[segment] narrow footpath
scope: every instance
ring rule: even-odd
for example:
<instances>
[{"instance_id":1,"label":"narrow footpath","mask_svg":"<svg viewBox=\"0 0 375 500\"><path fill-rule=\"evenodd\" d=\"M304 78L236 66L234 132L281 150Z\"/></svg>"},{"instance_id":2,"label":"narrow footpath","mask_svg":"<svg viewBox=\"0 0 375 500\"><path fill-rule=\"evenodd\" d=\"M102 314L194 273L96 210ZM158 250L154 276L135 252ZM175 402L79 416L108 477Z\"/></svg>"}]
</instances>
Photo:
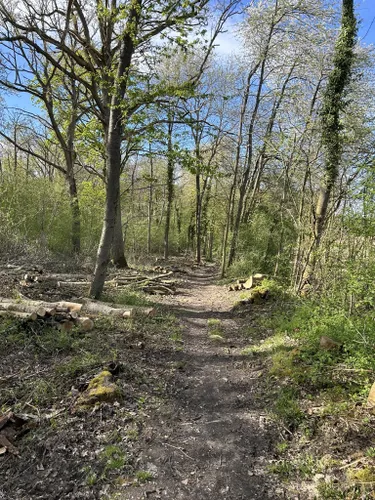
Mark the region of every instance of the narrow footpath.
<instances>
[{"instance_id":1,"label":"narrow footpath","mask_svg":"<svg viewBox=\"0 0 375 500\"><path fill-rule=\"evenodd\" d=\"M278 438L274 424L267 417L268 403L262 390L265 382L264 366L260 360L242 354L242 349L250 343L243 333L244 328L251 326L252 317L238 318L231 311L235 297L225 287L214 284L217 277L214 268L202 268L185 275L181 291L178 295L164 299L181 323L183 331L181 350L176 352L177 373L170 403L159 409L158 424L153 430L144 451L142 462L151 464L156 478L152 483L129 491L129 500L142 498L178 500L241 500L286 498L282 487L268 471L268 466L273 456L273 447ZM223 340L210 338L208 324L213 324L222 331Z\"/></svg>"}]
</instances>

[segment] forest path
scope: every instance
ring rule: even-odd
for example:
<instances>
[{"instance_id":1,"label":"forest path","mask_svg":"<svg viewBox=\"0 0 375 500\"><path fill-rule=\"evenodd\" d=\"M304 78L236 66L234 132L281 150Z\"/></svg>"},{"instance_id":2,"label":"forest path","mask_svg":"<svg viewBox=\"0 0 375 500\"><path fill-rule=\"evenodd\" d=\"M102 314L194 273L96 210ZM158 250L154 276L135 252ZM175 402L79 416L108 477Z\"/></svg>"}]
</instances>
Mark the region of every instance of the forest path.
<instances>
[{"instance_id":1,"label":"forest path","mask_svg":"<svg viewBox=\"0 0 375 500\"><path fill-rule=\"evenodd\" d=\"M171 400L160 408L157 422L153 419L149 440L142 454L142 462L147 463L156 476L155 481L131 491L129 499L158 498L193 500L240 500L284 498L283 489L275 481L267 469L277 437L274 428L267 418L267 402L261 388L264 383L262 361L242 354L242 349L249 344L249 339L241 331L251 325L252 318L236 318L231 312L234 298L225 287L214 284L217 277L214 268L199 268L185 276L180 294L163 299L178 318L182 327L182 349L176 352L176 374L174 387L170 388ZM209 338L209 319L220 320L212 327L221 329L224 341Z\"/></svg>"}]
</instances>

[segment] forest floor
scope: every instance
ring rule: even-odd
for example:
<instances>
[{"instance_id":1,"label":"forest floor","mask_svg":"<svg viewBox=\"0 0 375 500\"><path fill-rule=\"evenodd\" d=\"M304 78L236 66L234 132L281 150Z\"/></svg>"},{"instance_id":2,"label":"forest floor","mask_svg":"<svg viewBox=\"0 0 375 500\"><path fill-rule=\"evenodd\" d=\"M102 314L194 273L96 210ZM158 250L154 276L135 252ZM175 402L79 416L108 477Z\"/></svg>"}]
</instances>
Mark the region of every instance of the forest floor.
<instances>
[{"instance_id":1,"label":"forest floor","mask_svg":"<svg viewBox=\"0 0 375 500\"><path fill-rule=\"evenodd\" d=\"M29 420L26 431L13 438L20 456L7 453L0 456L0 500L104 499L231 500L341 498L374 498L370 496L317 496L317 483L325 479L321 470L344 464L328 477L339 482L340 470L359 460L337 445L342 429L341 414L336 419L328 414L329 432L314 435L317 417L314 413L302 433L275 417L275 403L287 384L270 376L271 360L260 352L274 332L265 325L264 319L278 313L280 306L274 298L241 312L232 309L242 292L229 292L226 286L217 283L217 269L210 265L197 267L191 263L184 266L177 295L147 299L143 297L137 299L156 306L158 312L155 317L124 320L101 318L93 331L88 333L39 330L5 318L0 319L0 415L11 410ZM79 394L93 376L114 362L120 369L114 379L121 391L118 401L84 409L76 405ZM286 399L279 409L290 419L300 416L293 401ZM4 275L0 277L0 295L14 294L14 283ZM357 433L351 445L352 452L366 436ZM328 456L331 462L323 467L318 460ZM339 460L330 459L333 448L339 453ZM126 304L130 294L115 297ZM367 415L367 424L372 428L373 416Z\"/></svg>"}]
</instances>

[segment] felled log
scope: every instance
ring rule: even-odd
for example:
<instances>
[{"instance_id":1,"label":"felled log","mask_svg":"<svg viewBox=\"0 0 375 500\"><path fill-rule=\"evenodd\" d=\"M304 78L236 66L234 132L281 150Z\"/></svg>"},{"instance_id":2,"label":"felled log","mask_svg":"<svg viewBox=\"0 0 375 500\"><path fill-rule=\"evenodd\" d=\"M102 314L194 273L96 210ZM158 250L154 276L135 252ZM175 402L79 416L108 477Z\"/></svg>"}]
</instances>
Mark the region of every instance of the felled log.
<instances>
[{"instance_id":1,"label":"felled log","mask_svg":"<svg viewBox=\"0 0 375 500\"><path fill-rule=\"evenodd\" d=\"M15 304L24 306L28 306L35 311L37 309L41 307L53 309L55 310L55 314L65 313L69 313L71 317L83 313L96 315L98 314L118 316L128 317L141 316L152 316L155 311L153 308L134 306L128 307L121 304L113 304L87 299L86 299L81 303L62 301L51 303L43 301L36 301L28 299L25 299L20 302L16 302L10 299L0 298L0 310L5 304L7 310L12 310L12 306L7 304Z\"/></svg>"},{"instance_id":2,"label":"felled log","mask_svg":"<svg viewBox=\"0 0 375 500\"><path fill-rule=\"evenodd\" d=\"M78 317L78 313L75 310L71 311L67 305L77 306L75 303L60 303L63 305L56 305L38 301L27 300L21 302L17 302L11 299L0 298L0 315L3 316L8 315L28 321L42 321L47 325L66 331L71 330L76 323L82 330L89 331L93 326L93 321L85 322L77 321Z\"/></svg>"},{"instance_id":3,"label":"felled log","mask_svg":"<svg viewBox=\"0 0 375 500\"><path fill-rule=\"evenodd\" d=\"M0 312L0 316L5 316L9 315L28 321L28 320L32 321L36 321L38 317L37 313L35 312L30 313L8 310L1 310Z\"/></svg>"},{"instance_id":4,"label":"felled log","mask_svg":"<svg viewBox=\"0 0 375 500\"><path fill-rule=\"evenodd\" d=\"M120 304L110 304L98 301L90 300L86 299L82 307L81 311L90 314L100 314L112 316L123 317L148 316L153 316L155 312L154 308L140 307L138 306L126 307Z\"/></svg>"},{"instance_id":5,"label":"felled log","mask_svg":"<svg viewBox=\"0 0 375 500\"><path fill-rule=\"evenodd\" d=\"M46 308L41 305L36 307L36 305L29 304L20 302L8 301L10 302L0 302L0 311L8 311L10 310L16 312L28 314L35 314L40 317L45 317L49 312L51 315L55 312L53 307Z\"/></svg>"},{"instance_id":6,"label":"felled log","mask_svg":"<svg viewBox=\"0 0 375 500\"><path fill-rule=\"evenodd\" d=\"M89 274L77 274L59 273L56 273L52 274L44 274L38 279L41 281L55 280L58 281L79 281L77 280L90 281L91 279L91 275Z\"/></svg>"},{"instance_id":7,"label":"felled log","mask_svg":"<svg viewBox=\"0 0 375 500\"><path fill-rule=\"evenodd\" d=\"M85 331L91 331L94 327L94 322L91 318L87 317L77 317L76 319L76 323L80 325L81 329Z\"/></svg>"}]
</instances>

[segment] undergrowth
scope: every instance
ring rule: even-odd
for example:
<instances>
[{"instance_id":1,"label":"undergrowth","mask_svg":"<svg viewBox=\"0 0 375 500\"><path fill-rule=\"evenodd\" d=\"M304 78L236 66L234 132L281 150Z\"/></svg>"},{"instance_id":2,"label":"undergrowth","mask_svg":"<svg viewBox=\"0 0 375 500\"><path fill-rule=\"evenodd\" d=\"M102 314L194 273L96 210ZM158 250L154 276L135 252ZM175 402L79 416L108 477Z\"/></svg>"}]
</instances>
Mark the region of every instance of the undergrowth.
<instances>
[{"instance_id":1,"label":"undergrowth","mask_svg":"<svg viewBox=\"0 0 375 500\"><path fill-rule=\"evenodd\" d=\"M372 458L375 441L374 423L375 417L367 404L367 397L371 386L375 381L375 312L369 308L355 311L350 316L333 297L301 299L280 291L277 285L270 283L277 306L271 310L271 314L257 318L263 329L271 333L266 339L257 339L242 352L262 359L268 366L268 390L273 402L271 410L275 419L279 421L289 444L276 447L276 453L284 456L271 467L271 471L287 481L297 481L323 475L316 483L316 498L328 499L375 498L375 477ZM333 349L325 349L319 345L322 336L330 337L337 345ZM320 461L326 452L332 453L331 463L322 468ZM299 464L306 464L303 458L311 449L309 467L304 466L302 472ZM353 468L346 465L352 456L364 457L363 461L353 459ZM330 481L330 477L340 477L340 481ZM341 444L332 450L332 442Z\"/></svg>"}]
</instances>

